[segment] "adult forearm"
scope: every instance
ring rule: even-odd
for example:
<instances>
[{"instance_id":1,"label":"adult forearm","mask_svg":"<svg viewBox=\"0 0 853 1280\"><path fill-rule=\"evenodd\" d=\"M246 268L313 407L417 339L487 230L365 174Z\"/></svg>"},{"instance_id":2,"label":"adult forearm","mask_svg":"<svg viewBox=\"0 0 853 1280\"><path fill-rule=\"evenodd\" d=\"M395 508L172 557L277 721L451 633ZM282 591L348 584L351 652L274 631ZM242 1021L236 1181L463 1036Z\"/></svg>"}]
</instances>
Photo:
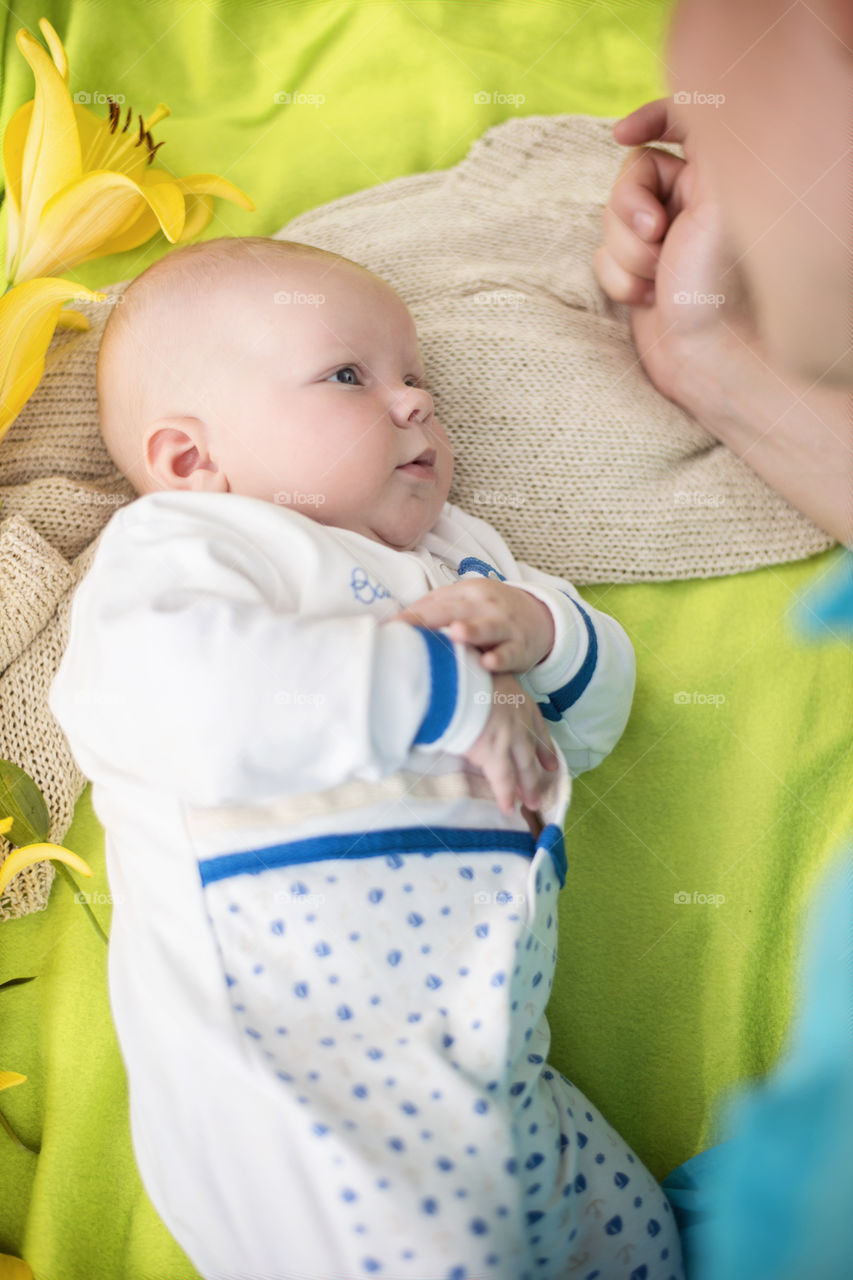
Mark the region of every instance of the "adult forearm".
<instances>
[{"instance_id":1,"label":"adult forearm","mask_svg":"<svg viewBox=\"0 0 853 1280\"><path fill-rule=\"evenodd\" d=\"M820 384L810 387L772 369L759 346L729 326L722 326L714 339L680 362L672 397L794 506L841 543L853 546L853 395L848 391Z\"/></svg>"}]
</instances>

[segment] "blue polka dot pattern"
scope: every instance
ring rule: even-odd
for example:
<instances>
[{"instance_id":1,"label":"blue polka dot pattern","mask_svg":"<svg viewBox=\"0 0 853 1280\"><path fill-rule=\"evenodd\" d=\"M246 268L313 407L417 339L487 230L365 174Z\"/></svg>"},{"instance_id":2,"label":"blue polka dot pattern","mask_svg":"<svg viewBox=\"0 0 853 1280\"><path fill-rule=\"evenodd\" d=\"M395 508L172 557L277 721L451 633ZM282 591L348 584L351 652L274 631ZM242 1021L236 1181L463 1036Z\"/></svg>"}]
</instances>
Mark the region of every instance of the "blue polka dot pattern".
<instances>
[{"instance_id":1,"label":"blue polka dot pattern","mask_svg":"<svg viewBox=\"0 0 853 1280\"><path fill-rule=\"evenodd\" d=\"M550 1039L545 1013L554 975L558 882L550 852L543 846L533 859L508 852L411 854L336 861L332 878L325 863L305 863L296 882L284 868L212 882L203 889L222 960L222 986L244 1048L290 1100L289 1114L301 1178L309 1178L324 1221L333 1224L353 1280L475 1280L561 1280L568 1274L639 1280L683 1280L676 1229L660 1188L580 1091L546 1062Z\"/></svg>"}]
</instances>

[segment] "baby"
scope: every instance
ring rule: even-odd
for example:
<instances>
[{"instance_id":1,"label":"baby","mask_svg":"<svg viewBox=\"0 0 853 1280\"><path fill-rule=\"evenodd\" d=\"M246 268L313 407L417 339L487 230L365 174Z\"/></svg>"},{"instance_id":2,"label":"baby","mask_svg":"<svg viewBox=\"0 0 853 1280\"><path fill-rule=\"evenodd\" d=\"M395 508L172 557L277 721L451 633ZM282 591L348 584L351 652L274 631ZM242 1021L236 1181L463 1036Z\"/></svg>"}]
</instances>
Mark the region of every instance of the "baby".
<instances>
[{"instance_id":1,"label":"baby","mask_svg":"<svg viewBox=\"0 0 853 1280\"><path fill-rule=\"evenodd\" d=\"M657 1183L584 1095L546 1061L551 1037L545 1015L554 970L559 892L566 875L563 832L571 775L597 765L616 744L628 719L634 684L633 649L617 622L583 602L572 585L516 561L496 529L447 502L454 467L450 443L434 412L411 314L388 284L346 257L287 241L218 239L171 252L133 282L109 318L98 361L101 426L111 456L141 497L111 518L72 605L69 641L49 703L94 791L114 904L109 956L110 1003L129 1080L132 1137L141 1177L159 1214L202 1274L212 1280L362 1280L682 1279L681 1252L668 1204Z\"/></svg>"}]
</instances>

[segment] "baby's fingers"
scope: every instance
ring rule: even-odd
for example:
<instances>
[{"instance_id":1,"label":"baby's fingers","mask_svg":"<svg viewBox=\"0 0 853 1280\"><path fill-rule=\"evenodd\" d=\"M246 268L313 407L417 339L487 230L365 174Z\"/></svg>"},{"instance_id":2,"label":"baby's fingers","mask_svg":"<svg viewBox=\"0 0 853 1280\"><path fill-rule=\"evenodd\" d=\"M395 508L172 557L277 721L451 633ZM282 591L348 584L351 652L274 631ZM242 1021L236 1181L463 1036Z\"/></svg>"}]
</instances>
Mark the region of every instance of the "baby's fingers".
<instances>
[{"instance_id":1,"label":"baby's fingers","mask_svg":"<svg viewBox=\"0 0 853 1280\"><path fill-rule=\"evenodd\" d=\"M507 750L497 750L486 760L481 762L480 766L503 813L508 815L512 813L516 803L517 783L516 770L511 751Z\"/></svg>"},{"instance_id":2,"label":"baby's fingers","mask_svg":"<svg viewBox=\"0 0 853 1280\"><path fill-rule=\"evenodd\" d=\"M516 641L506 640L483 652L480 660L483 667L494 674L505 673L512 673L518 670L521 662L521 647Z\"/></svg>"},{"instance_id":3,"label":"baby's fingers","mask_svg":"<svg viewBox=\"0 0 853 1280\"><path fill-rule=\"evenodd\" d=\"M519 792L523 802L528 808L535 811L539 806L542 799L543 781L539 766L537 753L529 739L521 742L514 753L518 777Z\"/></svg>"},{"instance_id":4,"label":"baby's fingers","mask_svg":"<svg viewBox=\"0 0 853 1280\"><path fill-rule=\"evenodd\" d=\"M481 648L494 647L508 638L507 624L499 617L490 617L481 615L457 619L452 622L449 628L449 633L452 639Z\"/></svg>"}]
</instances>

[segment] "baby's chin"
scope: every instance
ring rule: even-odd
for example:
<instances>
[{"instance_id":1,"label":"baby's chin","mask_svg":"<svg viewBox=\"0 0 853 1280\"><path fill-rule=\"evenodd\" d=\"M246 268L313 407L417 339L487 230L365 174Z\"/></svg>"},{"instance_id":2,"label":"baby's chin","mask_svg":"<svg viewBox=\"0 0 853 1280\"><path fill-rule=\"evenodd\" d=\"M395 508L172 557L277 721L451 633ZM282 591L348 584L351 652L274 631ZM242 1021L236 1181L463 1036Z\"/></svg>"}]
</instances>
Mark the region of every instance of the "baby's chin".
<instances>
[{"instance_id":1,"label":"baby's chin","mask_svg":"<svg viewBox=\"0 0 853 1280\"><path fill-rule=\"evenodd\" d=\"M414 549L437 523L445 501L438 502L438 495L434 494L431 501L407 502L402 511L380 511L366 517L354 512L336 510L325 502L315 504L284 502L276 495L276 502L300 513L317 523L328 527L348 530L396 550L405 551Z\"/></svg>"},{"instance_id":2,"label":"baby's chin","mask_svg":"<svg viewBox=\"0 0 853 1280\"><path fill-rule=\"evenodd\" d=\"M363 521L353 521L340 527L346 527L386 546L399 551L408 551L414 549L434 526L438 518L437 514L423 514L420 519L379 519Z\"/></svg>"}]
</instances>

